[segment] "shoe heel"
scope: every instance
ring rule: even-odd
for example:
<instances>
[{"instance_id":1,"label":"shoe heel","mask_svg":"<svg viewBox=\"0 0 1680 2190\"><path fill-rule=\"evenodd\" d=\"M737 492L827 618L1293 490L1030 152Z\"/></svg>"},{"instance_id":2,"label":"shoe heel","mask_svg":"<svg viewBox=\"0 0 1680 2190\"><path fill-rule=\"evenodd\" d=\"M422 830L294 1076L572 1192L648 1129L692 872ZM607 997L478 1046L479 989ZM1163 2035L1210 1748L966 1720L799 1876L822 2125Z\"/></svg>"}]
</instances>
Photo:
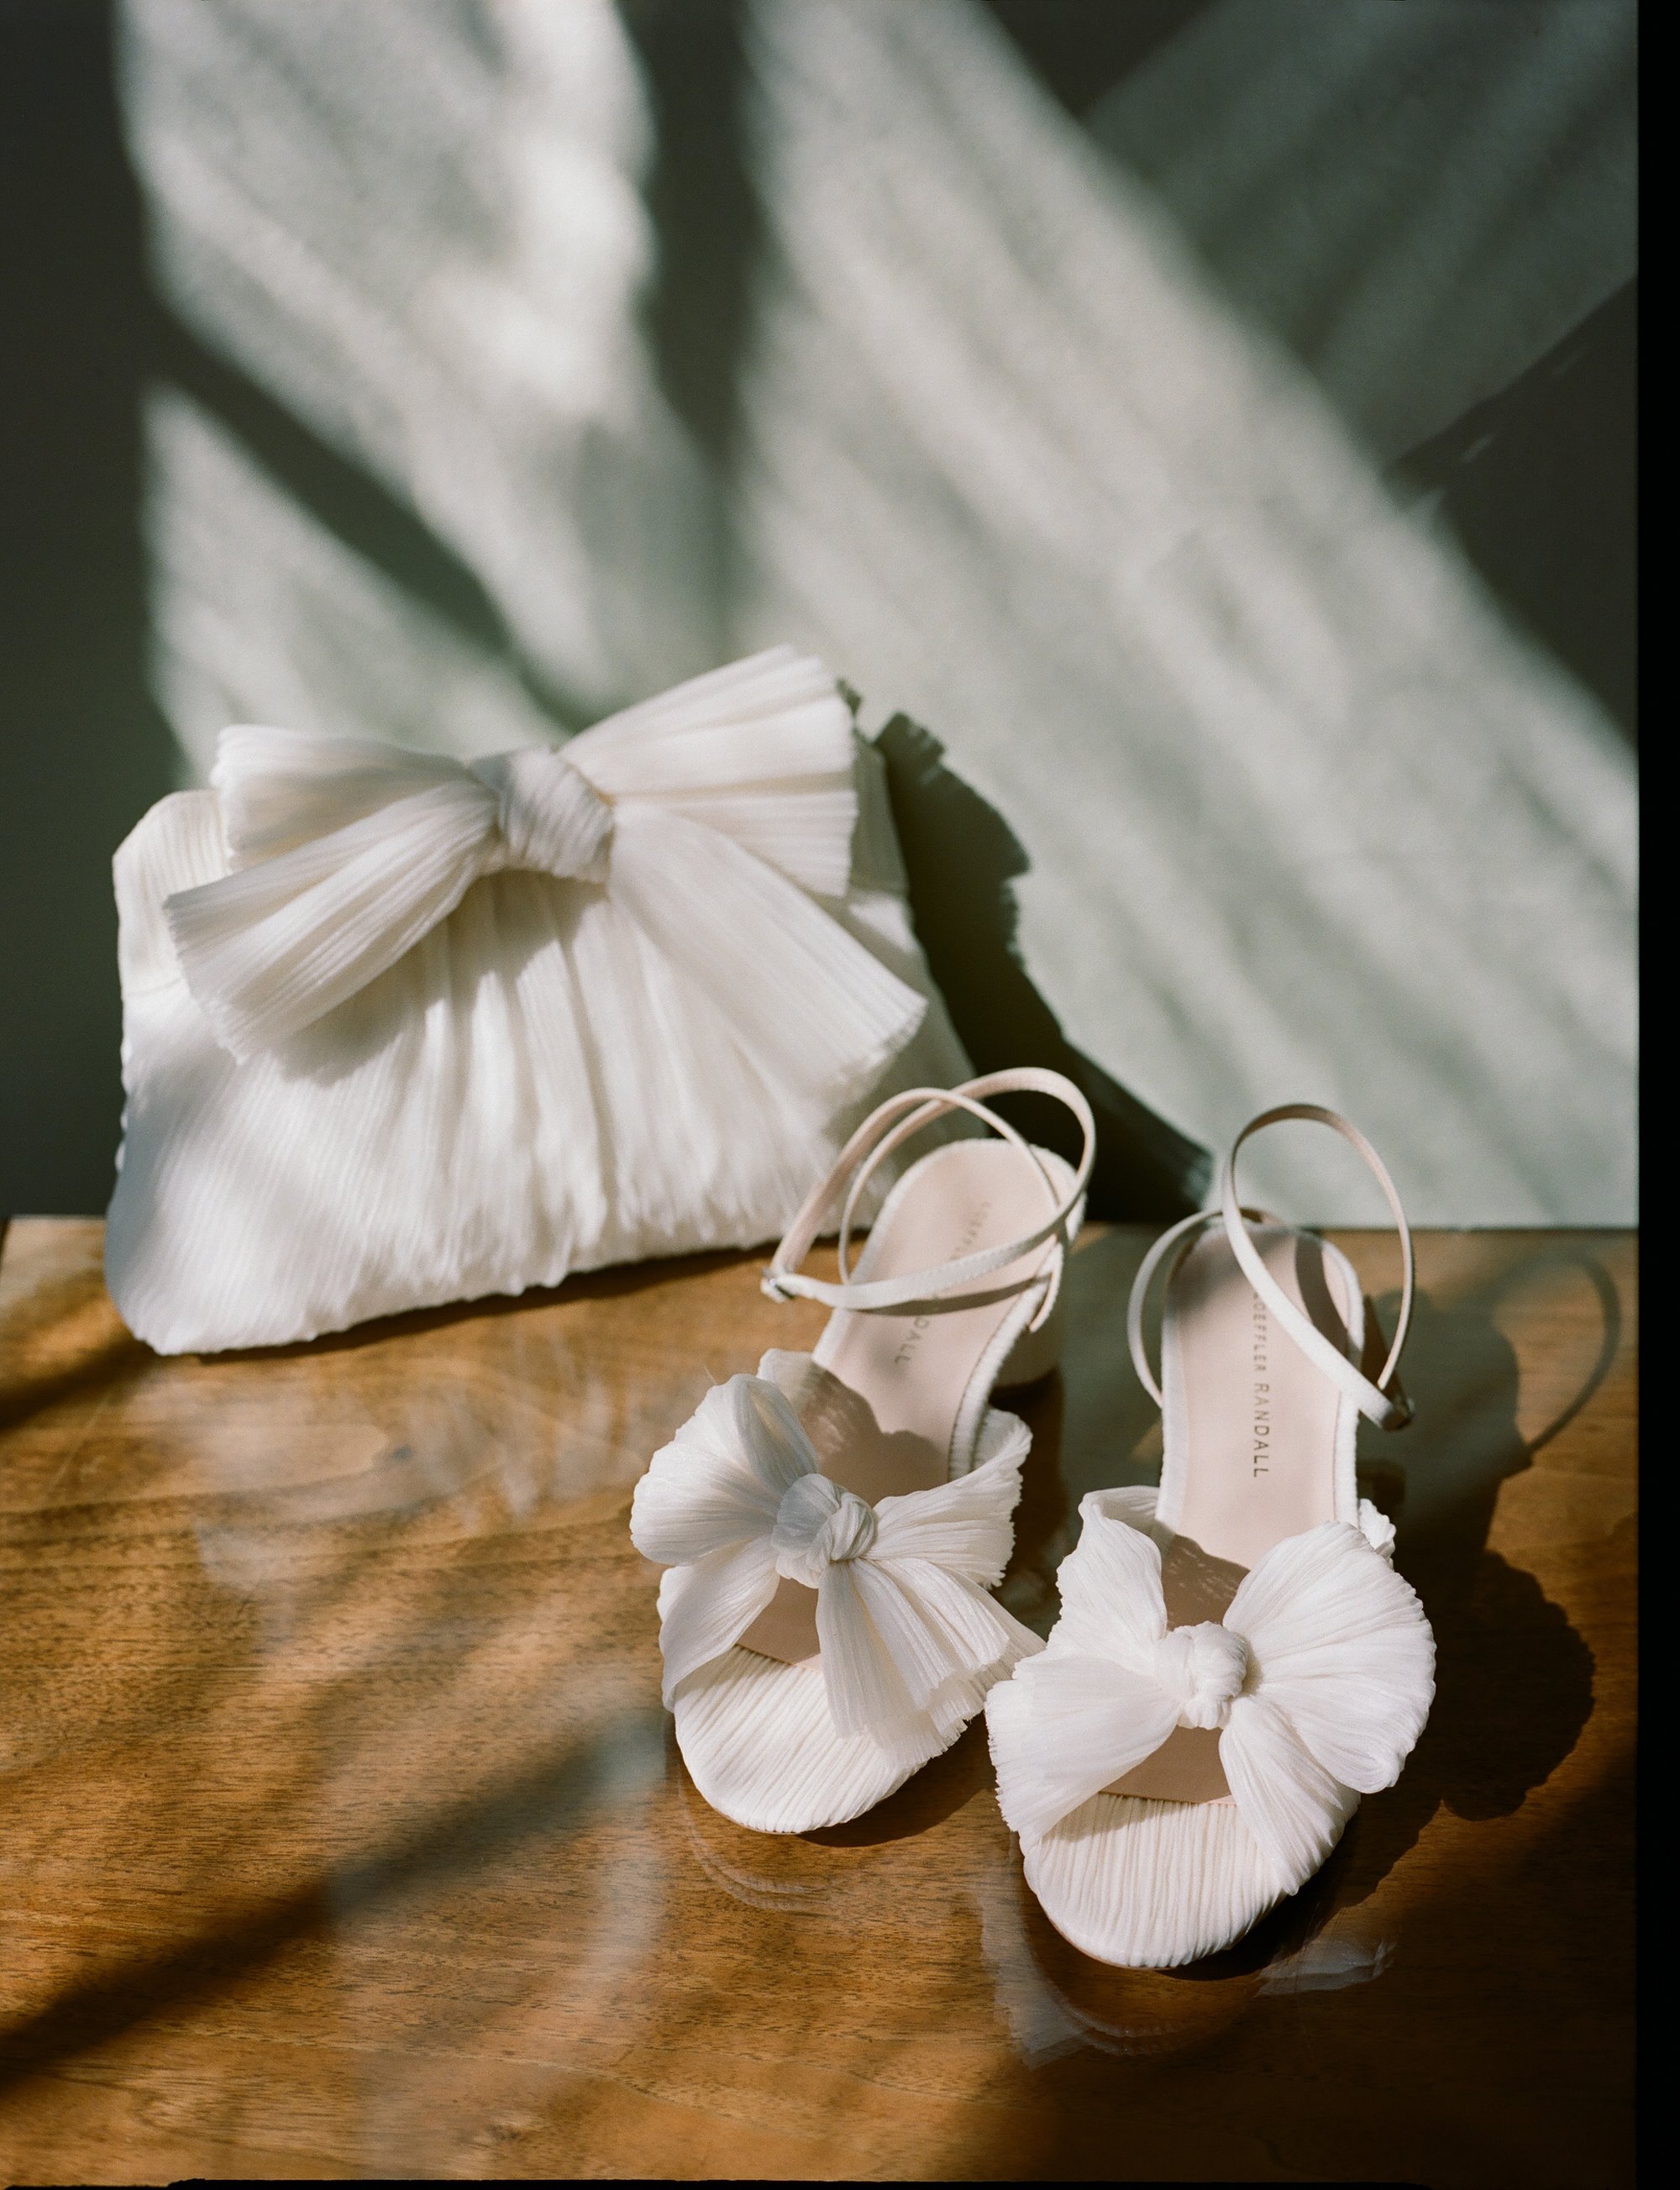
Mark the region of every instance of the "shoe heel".
<instances>
[{"instance_id":1,"label":"shoe heel","mask_svg":"<svg viewBox=\"0 0 1680 2190\"><path fill-rule=\"evenodd\" d=\"M1065 1290L1064 1286L1044 1325L1037 1330L1024 1330L1007 1357L994 1388L998 1393L1024 1388L1045 1378L1059 1366L1065 1327Z\"/></svg>"}]
</instances>

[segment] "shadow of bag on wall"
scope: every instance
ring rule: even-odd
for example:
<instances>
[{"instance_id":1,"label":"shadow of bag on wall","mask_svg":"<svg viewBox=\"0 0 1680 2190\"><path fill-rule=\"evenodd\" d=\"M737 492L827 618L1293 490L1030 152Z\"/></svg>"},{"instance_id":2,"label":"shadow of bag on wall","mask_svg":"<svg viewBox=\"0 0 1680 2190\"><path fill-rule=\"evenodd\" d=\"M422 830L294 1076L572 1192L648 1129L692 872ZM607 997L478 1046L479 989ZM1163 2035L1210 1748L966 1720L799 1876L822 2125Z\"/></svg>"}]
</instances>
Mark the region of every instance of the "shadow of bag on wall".
<instances>
[{"instance_id":1,"label":"shadow of bag on wall","mask_svg":"<svg viewBox=\"0 0 1680 2190\"><path fill-rule=\"evenodd\" d=\"M1200 1206L1211 1176L1210 1154L1151 1111L1068 1041L1057 1018L1029 977L1019 955L1013 881L1030 865L1027 854L1002 816L945 763L944 746L929 732L902 714L892 718L875 740L887 766L893 810L908 878L914 927L960 1038L979 1073L1023 1064L1056 1069L1081 1086L1096 1114L1099 1143L1088 1199L1093 1218L1170 1221ZM998 1104L1019 1130L1073 1161L1077 1158L1076 1130L1060 1106L1035 1096L1013 1096Z\"/></svg>"}]
</instances>

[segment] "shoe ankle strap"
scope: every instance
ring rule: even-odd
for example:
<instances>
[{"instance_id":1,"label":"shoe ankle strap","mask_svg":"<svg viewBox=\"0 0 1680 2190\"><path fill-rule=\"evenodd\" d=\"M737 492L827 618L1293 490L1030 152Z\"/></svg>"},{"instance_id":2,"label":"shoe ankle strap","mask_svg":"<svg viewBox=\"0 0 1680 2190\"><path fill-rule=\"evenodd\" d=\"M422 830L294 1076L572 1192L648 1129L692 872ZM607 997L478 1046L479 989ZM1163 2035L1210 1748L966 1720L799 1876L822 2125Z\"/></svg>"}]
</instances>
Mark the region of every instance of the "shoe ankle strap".
<instances>
[{"instance_id":1,"label":"shoe ankle strap","mask_svg":"<svg viewBox=\"0 0 1680 2190\"><path fill-rule=\"evenodd\" d=\"M1237 1135L1221 1169L1219 1206L1182 1220L1155 1240L1135 1278L1127 1309L1127 1341L1139 1379L1159 1405L1163 1394L1148 1361L1143 1335L1143 1310L1152 1279L1175 1244L1199 1228L1220 1222L1243 1274L1300 1350L1380 1428L1396 1431L1412 1419L1412 1406L1395 1374L1410 1323L1415 1287L1414 1257L1410 1228L1393 1181L1371 1143L1347 1119L1321 1105L1295 1104L1276 1107L1253 1118ZM1373 1382L1305 1315L1271 1275L1248 1234L1248 1223L1276 1223L1267 1212L1238 1204L1235 1183L1236 1155L1249 1138L1270 1125L1302 1120L1327 1125L1343 1137L1360 1155L1381 1185L1396 1223L1402 1257L1402 1288L1398 1321L1384 1365Z\"/></svg>"},{"instance_id":2,"label":"shoe ankle strap","mask_svg":"<svg viewBox=\"0 0 1680 2190\"><path fill-rule=\"evenodd\" d=\"M1045 1291L1030 1327L1038 1329L1048 1316L1059 1291L1073 1220L1084 1198L1096 1152L1095 1118L1082 1092L1063 1075L1046 1069L1025 1067L984 1075L952 1089L910 1089L887 1099L859 1126L794 1217L764 1272L761 1289L773 1299L807 1298L835 1308L873 1313L928 1309L953 1289L1000 1270L1047 1241L1055 1243ZM850 1276L850 1238L859 1198L880 1166L907 1139L939 1118L957 1112L973 1115L1019 1151L1042 1181L1050 1208L1043 1223L1021 1237L926 1269L861 1283ZM1063 1194L1036 1151L983 1098L1008 1092L1036 1092L1053 1097L1071 1111L1082 1129L1082 1151L1070 1189ZM805 1276L797 1269L820 1232L843 1183L847 1187L839 1222L840 1280L835 1284ZM1036 1273L985 1296L964 1296L964 1307L1014 1295L1041 1279Z\"/></svg>"}]
</instances>

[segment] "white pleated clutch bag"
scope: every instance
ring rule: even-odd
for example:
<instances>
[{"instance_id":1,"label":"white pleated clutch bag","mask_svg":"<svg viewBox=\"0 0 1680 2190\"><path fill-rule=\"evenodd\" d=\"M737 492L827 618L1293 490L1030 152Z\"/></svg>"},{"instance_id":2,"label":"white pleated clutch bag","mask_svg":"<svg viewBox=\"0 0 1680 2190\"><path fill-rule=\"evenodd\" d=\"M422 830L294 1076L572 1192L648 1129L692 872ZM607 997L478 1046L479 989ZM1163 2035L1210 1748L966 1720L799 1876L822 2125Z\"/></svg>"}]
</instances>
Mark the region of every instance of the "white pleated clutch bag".
<instances>
[{"instance_id":1,"label":"white pleated clutch bag","mask_svg":"<svg viewBox=\"0 0 1680 2190\"><path fill-rule=\"evenodd\" d=\"M128 1327L162 1353L296 1342L389 1313L559 1283L569 1273L652 1256L757 1244L777 1236L856 1115L897 1086L952 1083L969 1069L912 934L881 767L823 665L785 646L690 682L572 739L465 765L369 740L241 727L224 733L210 788L165 797L139 822L115 858L124 1024L124 1138L105 1240L107 1285Z\"/></svg>"}]
</instances>

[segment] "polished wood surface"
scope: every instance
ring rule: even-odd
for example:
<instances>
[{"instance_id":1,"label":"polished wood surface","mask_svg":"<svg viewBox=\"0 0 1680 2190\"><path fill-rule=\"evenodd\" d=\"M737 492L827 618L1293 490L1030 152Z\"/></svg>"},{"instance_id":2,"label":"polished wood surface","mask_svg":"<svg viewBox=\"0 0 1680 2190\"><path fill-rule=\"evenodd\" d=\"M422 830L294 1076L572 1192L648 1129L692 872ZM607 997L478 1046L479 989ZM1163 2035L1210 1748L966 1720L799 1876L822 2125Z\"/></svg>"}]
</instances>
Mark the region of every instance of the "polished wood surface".
<instances>
[{"instance_id":1,"label":"polished wood surface","mask_svg":"<svg viewBox=\"0 0 1680 2190\"><path fill-rule=\"evenodd\" d=\"M519 1302L409 1317L334 1341L257 1355L161 1360L125 1334L101 1286L96 1223L15 1222L0 1269L0 2180L33 2182L261 2176L1349 2179L1450 2185L1604 2185L1631 2180L1631 1768L1634 1703L1633 1241L1626 1234L1433 1234L1420 1240L1421 1306L1405 1370L1419 1423L1370 1444L1367 1489L1399 1522L1399 1563L1423 1591L1440 1644L1436 1711L1399 1786L1366 1802L1320 1877L1231 1955L1176 1976L1104 1970L1060 1943L1025 1892L993 1797L981 1728L856 1826L789 1840L754 1836L712 1813L686 1780L660 1706L651 1572L625 1533L633 1480L707 1384L817 1331L821 1311L762 1300L754 1257L716 1257L610 1274ZM1084 1490L1148 1476L1159 1434L1125 1358L1122 1304L1148 1234L1115 1227L1087 1234L1073 1263L1064 1367L1024 1404L1036 1430L1007 1601L1042 1629ZM1389 1241L1338 1233L1381 1306L1393 1281Z\"/></svg>"}]
</instances>

